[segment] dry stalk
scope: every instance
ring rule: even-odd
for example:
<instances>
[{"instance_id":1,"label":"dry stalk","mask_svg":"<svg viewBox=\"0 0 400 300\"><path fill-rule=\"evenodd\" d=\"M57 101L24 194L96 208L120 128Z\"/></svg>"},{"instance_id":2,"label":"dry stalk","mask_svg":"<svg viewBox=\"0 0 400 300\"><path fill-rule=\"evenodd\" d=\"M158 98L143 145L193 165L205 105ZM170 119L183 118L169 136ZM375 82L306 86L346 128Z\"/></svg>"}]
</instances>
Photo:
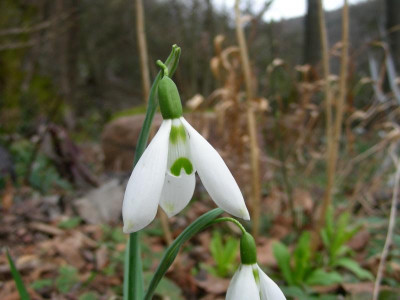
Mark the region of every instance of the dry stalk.
<instances>
[{"instance_id":1,"label":"dry stalk","mask_svg":"<svg viewBox=\"0 0 400 300\"><path fill-rule=\"evenodd\" d=\"M247 46L241 20L241 15L239 6L240 0L236 0L235 5L235 11L236 31L241 57L246 87L247 103L247 119L248 131L250 140L252 180L252 191L251 204L253 227L252 233L255 239L257 238L259 231L261 208L260 210L261 198L260 173L259 158L259 147L257 139L257 132L254 108L252 106L252 102L254 99L254 92L252 83L250 63L249 60Z\"/></svg>"},{"instance_id":2,"label":"dry stalk","mask_svg":"<svg viewBox=\"0 0 400 300\"><path fill-rule=\"evenodd\" d=\"M168 217L165 212L161 209L159 209L158 214L161 224L164 235L164 238L167 244L169 245L171 244L173 240L171 231L169 226Z\"/></svg>"},{"instance_id":3,"label":"dry stalk","mask_svg":"<svg viewBox=\"0 0 400 300\"><path fill-rule=\"evenodd\" d=\"M142 80L143 96L147 103L150 90L150 76L148 64L148 55L146 39L145 30L145 20L144 13L143 4L142 0L136 0L135 5L136 3L136 16L137 24L136 25L138 43L138 47L140 59L141 73Z\"/></svg>"},{"instance_id":4,"label":"dry stalk","mask_svg":"<svg viewBox=\"0 0 400 300\"><path fill-rule=\"evenodd\" d=\"M392 147L391 156L396 167L395 179L393 192L391 204L391 208L389 221L388 230L384 247L382 252L380 261L374 286L373 296L373 300L378 300L380 290L380 286L383 276L385 268L386 259L388 255L390 247L392 243L394 230L396 221L397 209L399 193L400 173L400 160L395 154L395 147Z\"/></svg>"},{"instance_id":5,"label":"dry stalk","mask_svg":"<svg viewBox=\"0 0 400 300\"><path fill-rule=\"evenodd\" d=\"M333 124L332 111L332 103L333 93L329 83L329 76L330 74L329 63L328 42L322 2L322 0L319 3L320 24L323 58L323 65L325 81L326 112L327 116L326 130L327 138L327 183L323 201L317 223L316 232L324 225L326 213L328 208L332 202L332 197L335 180L336 167L339 147L339 142L341 137L343 116L347 89L346 83L347 77L349 26L348 4L347 0L344 1L342 16L342 38L341 61L339 98L335 108L335 118ZM314 249L319 245L319 237L314 240ZM320 235L315 233L316 237Z\"/></svg>"}]
</instances>

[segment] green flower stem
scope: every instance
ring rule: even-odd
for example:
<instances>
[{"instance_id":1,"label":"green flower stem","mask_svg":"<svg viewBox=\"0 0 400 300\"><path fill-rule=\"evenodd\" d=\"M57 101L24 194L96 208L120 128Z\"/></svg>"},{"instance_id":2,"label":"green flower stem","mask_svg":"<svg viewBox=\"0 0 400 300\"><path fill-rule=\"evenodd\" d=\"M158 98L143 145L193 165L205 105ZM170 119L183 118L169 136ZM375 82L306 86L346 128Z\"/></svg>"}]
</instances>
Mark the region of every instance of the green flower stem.
<instances>
[{"instance_id":1,"label":"green flower stem","mask_svg":"<svg viewBox=\"0 0 400 300\"><path fill-rule=\"evenodd\" d=\"M130 234L126 249L124 279L124 300L142 300L144 292L143 285L143 280L139 233L135 232ZM158 84L163 75L161 70L156 77L151 88L149 96L148 105L145 118L138 140L134 158L134 166L138 162L146 147L151 127L151 125L158 103ZM173 45L171 52L165 63L170 72L170 76L173 75L178 65L180 56L181 50L177 45Z\"/></svg>"},{"instance_id":2,"label":"green flower stem","mask_svg":"<svg viewBox=\"0 0 400 300\"><path fill-rule=\"evenodd\" d=\"M161 60L157 60L156 64L163 70L163 76L162 74L163 78L165 76L169 76L169 73L168 68L164 63L163 64Z\"/></svg>"},{"instance_id":3,"label":"green flower stem","mask_svg":"<svg viewBox=\"0 0 400 300\"><path fill-rule=\"evenodd\" d=\"M216 219L209 224L209 226L210 226L217 223L224 222L231 222L238 226L242 233L242 234L246 234L246 231L242 224L238 221L237 220L230 217L224 217Z\"/></svg>"},{"instance_id":4,"label":"green flower stem","mask_svg":"<svg viewBox=\"0 0 400 300\"><path fill-rule=\"evenodd\" d=\"M217 223L226 222L231 222L235 224L239 227L242 232L243 236L248 234L242 224L236 220L232 218L228 217L224 217L216 219L219 215L223 213L223 209L217 208L204 214L197 219L182 232L174 241L168 248L165 252L156 271L151 280L150 285L144 298L146 300L150 300L152 297L160 281L167 271L175 259L179 251L181 246L192 237L201 231L206 229L211 226Z\"/></svg>"},{"instance_id":5,"label":"green flower stem","mask_svg":"<svg viewBox=\"0 0 400 300\"><path fill-rule=\"evenodd\" d=\"M179 251L181 246L192 237L212 224L216 217L217 217L224 212L221 208L216 208L204 214L198 218L183 231L173 242L167 249L164 253L159 265L151 280L149 287L145 296L143 300L151 300L154 293L159 283L175 259Z\"/></svg>"}]
</instances>

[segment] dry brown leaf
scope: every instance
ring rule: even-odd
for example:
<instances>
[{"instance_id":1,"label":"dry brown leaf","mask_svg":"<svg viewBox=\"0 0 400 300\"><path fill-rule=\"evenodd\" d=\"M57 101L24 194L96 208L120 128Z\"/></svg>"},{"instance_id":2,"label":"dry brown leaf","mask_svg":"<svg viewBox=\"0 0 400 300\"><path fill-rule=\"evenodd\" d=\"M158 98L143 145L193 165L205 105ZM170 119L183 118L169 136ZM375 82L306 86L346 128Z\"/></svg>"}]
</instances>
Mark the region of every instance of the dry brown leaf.
<instances>
[{"instance_id":1,"label":"dry brown leaf","mask_svg":"<svg viewBox=\"0 0 400 300\"><path fill-rule=\"evenodd\" d=\"M206 292L210 294L214 294L218 295L226 292L229 285L230 279L221 278L215 277L209 274L208 273L206 277L204 280L200 280L196 278L195 281L198 286L206 291Z\"/></svg>"},{"instance_id":2,"label":"dry brown leaf","mask_svg":"<svg viewBox=\"0 0 400 300\"><path fill-rule=\"evenodd\" d=\"M270 239L265 238L263 237L259 237L258 239L257 254L257 260L259 264L272 267L276 267L277 263L273 253L273 244L279 241L279 240L274 238Z\"/></svg>"},{"instance_id":3,"label":"dry brown leaf","mask_svg":"<svg viewBox=\"0 0 400 300\"><path fill-rule=\"evenodd\" d=\"M365 248L368 244L370 238L370 234L368 230L365 229L360 231L349 241L348 246L355 251L361 251L365 249Z\"/></svg>"}]
</instances>

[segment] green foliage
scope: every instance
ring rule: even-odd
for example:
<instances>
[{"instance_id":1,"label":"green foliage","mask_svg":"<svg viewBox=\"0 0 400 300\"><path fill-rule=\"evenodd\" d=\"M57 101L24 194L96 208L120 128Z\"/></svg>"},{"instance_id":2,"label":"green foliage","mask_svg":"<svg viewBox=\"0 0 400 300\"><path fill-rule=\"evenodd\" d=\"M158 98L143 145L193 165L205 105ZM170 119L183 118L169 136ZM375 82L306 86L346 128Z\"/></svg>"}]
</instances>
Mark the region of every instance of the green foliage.
<instances>
[{"instance_id":1,"label":"green foliage","mask_svg":"<svg viewBox=\"0 0 400 300\"><path fill-rule=\"evenodd\" d=\"M298 300L336 300L338 299L336 295L312 295L315 294L312 290L306 288L304 289L301 288L296 286L290 286L288 287L281 287L282 290L285 295L288 299L292 298Z\"/></svg>"},{"instance_id":2,"label":"green foliage","mask_svg":"<svg viewBox=\"0 0 400 300\"><path fill-rule=\"evenodd\" d=\"M6 253L11 272L12 275L17 288L18 292L20 296L21 300L28 300L31 298L30 297L27 291L21 276L18 270L15 265L13 260L8 250L7 248Z\"/></svg>"},{"instance_id":3,"label":"green foliage","mask_svg":"<svg viewBox=\"0 0 400 300\"><path fill-rule=\"evenodd\" d=\"M113 120L117 119L121 117L131 116L139 114L144 114L146 111L146 107L143 105L139 106L120 111L116 113L111 116L111 120Z\"/></svg>"},{"instance_id":4,"label":"green foliage","mask_svg":"<svg viewBox=\"0 0 400 300\"><path fill-rule=\"evenodd\" d=\"M31 285L30 284L31 288L37 291L38 290L40 290L44 288L51 287L53 284L53 280L51 279L41 279L34 281Z\"/></svg>"},{"instance_id":5,"label":"green foliage","mask_svg":"<svg viewBox=\"0 0 400 300\"><path fill-rule=\"evenodd\" d=\"M172 281L164 277L160 282L156 289L155 294L162 296L164 298L180 300L183 300L182 292L179 286L178 286ZM152 277L152 273L145 273L144 276L144 282L147 286L148 285Z\"/></svg>"},{"instance_id":6,"label":"green foliage","mask_svg":"<svg viewBox=\"0 0 400 300\"><path fill-rule=\"evenodd\" d=\"M350 226L350 214L346 212L341 215L335 223L333 209L331 206L327 211L325 227L321 231L321 237L327 253L328 253L328 267L335 268L342 267L354 273L359 279L363 280L365 279L372 280L373 276L369 271L362 269L360 265L354 260L348 257L351 253L351 249L345 244L360 230L361 226Z\"/></svg>"},{"instance_id":7,"label":"green foliage","mask_svg":"<svg viewBox=\"0 0 400 300\"><path fill-rule=\"evenodd\" d=\"M106 224L104 224L103 226L102 224L103 237L102 237L104 242L108 247L113 248L114 248L114 244L127 242L126 241L126 235L122 232L120 227L112 227Z\"/></svg>"},{"instance_id":8,"label":"green foliage","mask_svg":"<svg viewBox=\"0 0 400 300\"><path fill-rule=\"evenodd\" d=\"M59 228L64 229L72 229L80 225L82 221L83 220L79 217L71 217L71 218L61 221L58 225Z\"/></svg>"},{"instance_id":9,"label":"green foliage","mask_svg":"<svg viewBox=\"0 0 400 300\"><path fill-rule=\"evenodd\" d=\"M333 285L331 284L341 283L343 280L342 276L338 273L334 271L328 272L323 269L316 269L315 271L314 269L306 279L305 283L308 285Z\"/></svg>"},{"instance_id":10,"label":"green foliage","mask_svg":"<svg viewBox=\"0 0 400 300\"><path fill-rule=\"evenodd\" d=\"M88 293L85 293L81 295L80 295L78 299L81 300L96 300L100 298L95 293L91 292L86 292Z\"/></svg>"},{"instance_id":11,"label":"green foliage","mask_svg":"<svg viewBox=\"0 0 400 300\"><path fill-rule=\"evenodd\" d=\"M28 174L30 167L31 169L28 180L31 186L35 189L43 193L47 193L54 188L59 188L67 190L71 189L70 183L63 179L55 167L50 159L40 152L37 155L32 165L31 164L35 149L33 144L27 140L20 140L20 141L13 143L10 148L11 153L14 160L17 179L21 183Z\"/></svg>"},{"instance_id":12,"label":"green foliage","mask_svg":"<svg viewBox=\"0 0 400 300\"><path fill-rule=\"evenodd\" d=\"M310 234L309 232L303 232L299 239L296 247L291 255L287 246L279 242L275 243L273 247L273 251L279 267L286 282L291 286L296 286L301 287L305 285L327 285L343 281L341 277L337 272L329 272L319 268L314 268L312 257Z\"/></svg>"},{"instance_id":13,"label":"green foliage","mask_svg":"<svg viewBox=\"0 0 400 300\"><path fill-rule=\"evenodd\" d=\"M71 266L61 266L59 270L59 274L55 281L57 289L58 289L60 293L68 293L79 281L78 272L76 268Z\"/></svg>"},{"instance_id":14,"label":"green foliage","mask_svg":"<svg viewBox=\"0 0 400 300\"><path fill-rule=\"evenodd\" d=\"M222 237L218 231L214 231L210 245L210 250L215 262L216 266L207 268L209 272L216 276L221 277L227 277L231 275L236 267L236 263L235 263L238 252L239 241L235 238L229 236L224 243Z\"/></svg>"},{"instance_id":15,"label":"green foliage","mask_svg":"<svg viewBox=\"0 0 400 300\"><path fill-rule=\"evenodd\" d=\"M292 277L291 256L289 251L287 247L283 244L280 242L278 242L273 245L273 252L276 259L279 267L285 280L289 285L293 285L294 281Z\"/></svg>"},{"instance_id":16,"label":"green foliage","mask_svg":"<svg viewBox=\"0 0 400 300\"><path fill-rule=\"evenodd\" d=\"M354 273L359 279L364 280L373 280L373 275L368 271L364 269L354 260L350 258L344 257L337 259L334 266L337 267L342 267Z\"/></svg>"},{"instance_id":17,"label":"green foliage","mask_svg":"<svg viewBox=\"0 0 400 300\"><path fill-rule=\"evenodd\" d=\"M346 244L357 232L361 228L358 226L354 227L349 225L350 215L346 213L342 214L335 223L332 210L330 208L327 213L325 226L321 231L324 248L321 252L315 253L311 253L311 247L310 232L304 232L302 233L292 254L290 252L287 246L279 242L275 243L273 247L274 254L283 277L289 286L301 287L317 285L329 285L342 282L345 280L338 271L343 268L353 273L361 280L372 280L373 276L370 272L364 269L354 260L349 257L352 253Z\"/></svg>"},{"instance_id":18,"label":"green foliage","mask_svg":"<svg viewBox=\"0 0 400 300\"><path fill-rule=\"evenodd\" d=\"M171 265L178 254L180 249L182 245L192 237L202 230L206 228L211 225L216 218L223 213L223 210L219 208L216 208L204 214L198 218L185 229L173 242L164 253L163 257L157 269L152 278L148 289L144 298L146 300L150 300L156 288L168 269Z\"/></svg>"},{"instance_id":19,"label":"green foliage","mask_svg":"<svg viewBox=\"0 0 400 300\"><path fill-rule=\"evenodd\" d=\"M332 207L330 207L327 212L326 217L326 222L325 226L321 231L321 237L324 245L327 250L328 254L329 261L329 265L334 265L338 257L348 254L350 251L349 247L346 246L346 243L359 231L360 227L356 227L350 228L349 223L350 213L343 213L338 219L336 223L334 220L334 215Z\"/></svg>"}]
</instances>

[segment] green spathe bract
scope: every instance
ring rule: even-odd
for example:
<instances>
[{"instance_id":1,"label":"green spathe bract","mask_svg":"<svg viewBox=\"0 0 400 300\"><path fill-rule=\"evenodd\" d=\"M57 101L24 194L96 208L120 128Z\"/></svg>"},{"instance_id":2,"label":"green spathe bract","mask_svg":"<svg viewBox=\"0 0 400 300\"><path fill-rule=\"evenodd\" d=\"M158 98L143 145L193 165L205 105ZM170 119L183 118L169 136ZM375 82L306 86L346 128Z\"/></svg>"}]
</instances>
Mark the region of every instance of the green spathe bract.
<instances>
[{"instance_id":1,"label":"green spathe bract","mask_svg":"<svg viewBox=\"0 0 400 300\"><path fill-rule=\"evenodd\" d=\"M252 265L257 263L257 255L256 244L254 239L252 235L247 232L245 232L244 234L243 232L240 242L240 250L241 260L242 264L248 265Z\"/></svg>"},{"instance_id":2,"label":"green spathe bract","mask_svg":"<svg viewBox=\"0 0 400 300\"><path fill-rule=\"evenodd\" d=\"M164 76L160 81L158 86L158 90L159 102L161 113L164 119L171 119L180 118L182 115L182 106L181 101L178 90L174 82L168 76Z\"/></svg>"}]
</instances>

